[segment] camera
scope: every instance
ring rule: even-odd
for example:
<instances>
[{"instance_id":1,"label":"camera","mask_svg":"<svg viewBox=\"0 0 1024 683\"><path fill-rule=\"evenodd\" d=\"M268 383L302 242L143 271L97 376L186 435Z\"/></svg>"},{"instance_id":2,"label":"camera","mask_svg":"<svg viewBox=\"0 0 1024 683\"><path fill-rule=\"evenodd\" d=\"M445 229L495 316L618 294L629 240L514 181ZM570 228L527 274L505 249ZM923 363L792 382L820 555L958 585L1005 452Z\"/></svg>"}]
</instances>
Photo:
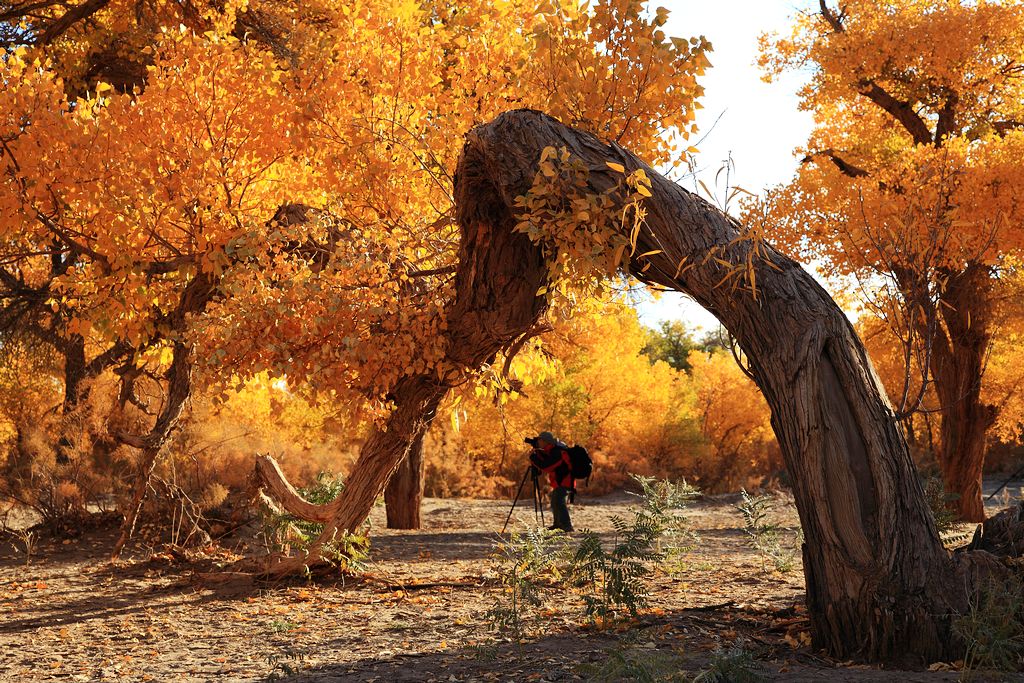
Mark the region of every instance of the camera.
<instances>
[{"instance_id":1,"label":"camera","mask_svg":"<svg viewBox=\"0 0 1024 683\"><path fill-rule=\"evenodd\" d=\"M539 447L539 437L524 437L524 442L530 445L535 448Z\"/></svg>"}]
</instances>

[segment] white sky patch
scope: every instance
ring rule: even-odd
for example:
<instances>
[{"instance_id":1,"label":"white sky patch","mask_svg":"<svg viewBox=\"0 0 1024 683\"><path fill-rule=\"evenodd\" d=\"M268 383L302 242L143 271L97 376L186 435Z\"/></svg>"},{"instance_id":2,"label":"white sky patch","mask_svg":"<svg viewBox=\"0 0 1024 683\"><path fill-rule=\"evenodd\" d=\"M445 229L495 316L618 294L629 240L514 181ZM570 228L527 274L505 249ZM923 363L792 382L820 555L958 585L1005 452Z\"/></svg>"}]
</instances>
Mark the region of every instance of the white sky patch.
<instances>
[{"instance_id":1,"label":"white sky patch","mask_svg":"<svg viewBox=\"0 0 1024 683\"><path fill-rule=\"evenodd\" d=\"M682 185L708 199L696 180L701 180L717 197L719 207L725 199L725 172L717 174L731 154L733 166L728 183L756 194L792 179L798 164L794 149L805 143L813 125L812 113L798 110L797 91L804 82L798 74L788 74L770 84L761 81L762 71L757 65L759 35L765 32L787 33L798 12L811 8L812 3L792 0L720 0L713 2L694 0L663 0L659 3L671 11L665 30L668 35L688 38L702 34L710 40L714 49L709 56L712 66L699 81L704 86L703 109L696 112L699 131L691 140L691 144L704 137L696 157L696 176L676 177ZM642 323L653 327L662 320L681 319L690 327L716 329L718 324L713 316L686 296L667 292L656 301L645 295L636 304ZM736 208L737 196L728 206L731 212Z\"/></svg>"}]
</instances>

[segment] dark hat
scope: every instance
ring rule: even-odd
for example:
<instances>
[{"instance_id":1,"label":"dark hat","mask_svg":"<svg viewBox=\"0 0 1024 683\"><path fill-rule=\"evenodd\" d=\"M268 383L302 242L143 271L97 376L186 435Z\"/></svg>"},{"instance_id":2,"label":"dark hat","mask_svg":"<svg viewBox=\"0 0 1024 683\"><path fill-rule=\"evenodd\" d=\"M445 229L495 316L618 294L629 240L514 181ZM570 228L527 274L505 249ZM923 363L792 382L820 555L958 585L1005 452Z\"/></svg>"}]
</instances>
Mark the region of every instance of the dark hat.
<instances>
[{"instance_id":1,"label":"dark hat","mask_svg":"<svg viewBox=\"0 0 1024 683\"><path fill-rule=\"evenodd\" d=\"M538 434L537 439L544 441L552 445L558 445L558 441L554 435L551 432L545 431Z\"/></svg>"}]
</instances>

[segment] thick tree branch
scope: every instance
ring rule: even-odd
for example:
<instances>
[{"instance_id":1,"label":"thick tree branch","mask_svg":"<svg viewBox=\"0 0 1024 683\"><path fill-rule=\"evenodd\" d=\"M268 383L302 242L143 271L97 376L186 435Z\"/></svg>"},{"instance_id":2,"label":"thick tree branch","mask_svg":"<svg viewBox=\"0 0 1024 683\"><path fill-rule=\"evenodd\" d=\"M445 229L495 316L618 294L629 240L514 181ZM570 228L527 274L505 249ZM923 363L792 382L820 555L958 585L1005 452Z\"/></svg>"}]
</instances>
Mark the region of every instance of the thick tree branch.
<instances>
[{"instance_id":1,"label":"thick tree branch","mask_svg":"<svg viewBox=\"0 0 1024 683\"><path fill-rule=\"evenodd\" d=\"M999 136L1003 136L1012 131L1024 129L1024 121L1007 120L1005 121L1001 121L993 122L993 127Z\"/></svg>"},{"instance_id":2,"label":"thick tree branch","mask_svg":"<svg viewBox=\"0 0 1024 683\"><path fill-rule=\"evenodd\" d=\"M876 104L898 121L911 136L916 144L930 144L934 141L931 132L921 117L917 114L909 103L897 99L871 79L865 79L858 85L858 92Z\"/></svg>"},{"instance_id":3,"label":"thick tree branch","mask_svg":"<svg viewBox=\"0 0 1024 683\"><path fill-rule=\"evenodd\" d=\"M55 41L76 23L91 16L106 7L110 0L88 0L82 4L70 10L47 27L38 37L34 43L38 46L45 46Z\"/></svg>"},{"instance_id":4,"label":"thick tree branch","mask_svg":"<svg viewBox=\"0 0 1024 683\"><path fill-rule=\"evenodd\" d=\"M819 4L822 16L830 26L836 33L840 33L844 31L844 27L842 23L843 15L842 9L840 8L838 13L835 12L828 7L826 0L819 0Z\"/></svg>"},{"instance_id":5,"label":"thick tree branch","mask_svg":"<svg viewBox=\"0 0 1024 683\"><path fill-rule=\"evenodd\" d=\"M939 113L934 140L935 146L941 146L945 138L955 133L957 125L956 116L956 109L959 102L959 96L954 92L948 94L942 108Z\"/></svg>"},{"instance_id":6,"label":"thick tree branch","mask_svg":"<svg viewBox=\"0 0 1024 683\"><path fill-rule=\"evenodd\" d=\"M331 521L334 509L328 505L316 505L305 500L287 480L275 459L268 455L257 455L254 475L257 487L261 489L265 488L270 499L281 506L289 514L299 519L321 523L327 523Z\"/></svg>"}]
</instances>

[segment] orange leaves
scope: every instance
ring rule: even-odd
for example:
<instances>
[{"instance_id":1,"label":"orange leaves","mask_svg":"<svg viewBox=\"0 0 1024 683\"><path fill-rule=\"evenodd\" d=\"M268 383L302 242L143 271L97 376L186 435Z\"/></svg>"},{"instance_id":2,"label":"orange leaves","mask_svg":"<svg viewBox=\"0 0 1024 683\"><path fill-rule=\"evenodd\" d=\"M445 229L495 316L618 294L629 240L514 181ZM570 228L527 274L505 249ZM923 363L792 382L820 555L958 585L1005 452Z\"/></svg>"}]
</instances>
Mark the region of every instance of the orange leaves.
<instances>
[{"instance_id":1,"label":"orange leaves","mask_svg":"<svg viewBox=\"0 0 1024 683\"><path fill-rule=\"evenodd\" d=\"M452 176L465 132L512 107L537 107L632 147L653 161L667 157L675 146L669 126L685 137L700 90L694 78L707 66L708 41L665 36L666 10L648 11L640 0L601 0L589 8L564 0L538 4L377 0L323 4L313 20L302 7L231 0L186 15L169 5L142 25L133 12L110 9L46 49L5 59L0 134L9 148L1 154L0 205L4 255L29 279L46 277L55 239L75 265L53 278L53 300L66 332L88 334L91 341L124 340L138 348L178 334L216 351L201 354L220 375L267 371L383 413L392 386L405 375L441 371L445 304L453 292L450 272L460 238L452 216ZM554 243L552 294L571 301L580 295L565 284L578 274L593 291L633 253L649 187L647 176L610 161L599 187L588 187L588 172L554 149L543 161L527 213L545 219L521 226L533 238ZM93 58L115 43L125 63L145 74L144 88L81 82ZM168 327L185 289L200 275L211 278L218 297L203 316L191 316L182 330ZM271 220L285 204L309 208L311 220ZM278 32L269 37L245 24L265 12ZM66 104L65 88L84 97Z\"/></svg>"},{"instance_id":2,"label":"orange leaves","mask_svg":"<svg viewBox=\"0 0 1024 683\"><path fill-rule=\"evenodd\" d=\"M583 127L605 138L614 139L654 163L665 161L677 148L675 140L689 135L697 98L703 93L693 77L701 74L710 64L706 56L711 46L703 37L690 39L668 38L660 28L667 21L668 11L659 7L652 17L646 13L644 3L639 0L603 0L588 6L567 2L552 3L548 9L538 8L539 19L531 35L534 57L524 75L524 79L540 87L548 100L530 105L548 112L567 123ZM662 120L670 119L675 127L667 137L658 135Z\"/></svg>"}]
</instances>

